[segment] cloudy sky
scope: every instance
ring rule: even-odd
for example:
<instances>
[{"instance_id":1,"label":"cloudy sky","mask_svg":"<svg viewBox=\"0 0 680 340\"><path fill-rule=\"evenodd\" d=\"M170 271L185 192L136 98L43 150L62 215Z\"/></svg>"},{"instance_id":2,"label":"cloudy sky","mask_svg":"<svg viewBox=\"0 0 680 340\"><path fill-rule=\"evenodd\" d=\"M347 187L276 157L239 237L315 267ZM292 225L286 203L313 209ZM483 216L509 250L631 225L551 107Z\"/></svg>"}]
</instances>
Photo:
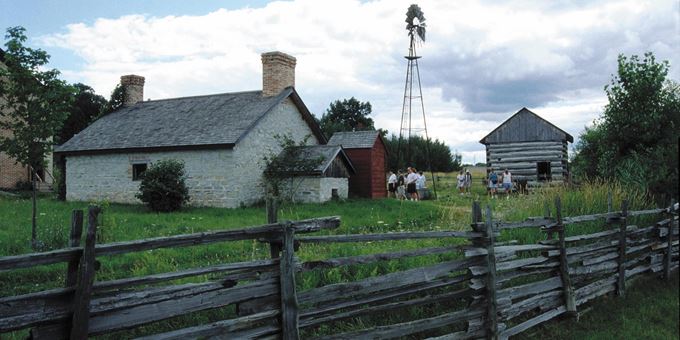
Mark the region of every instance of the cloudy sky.
<instances>
[{"instance_id":1,"label":"cloudy sky","mask_svg":"<svg viewBox=\"0 0 680 340\"><path fill-rule=\"evenodd\" d=\"M413 0L356 1L352 0L238 1L133 1L30 1L0 0L0 28L22 25L27 28L31 46L42 48L52 55L51 66L61 70L64 80L88 84L107 98L121 75L133 73L146 76L145 97L153 99L259 89L261 85L261 53L277 49L297 57L296 88L311 111L319 117L333 100L352 97L371 102L376 126L398 134L402 109L408 40L404 23L406 10ZM464 162L484 161L484 148L478 141L516 111L525 106L576 137L601 113L607 99L603 89L615 72L617 56L654 52L657 59L670 61L670 79L680 80L680 0L546 1L423 0L418 2L426 17L427 41L417 47L429 135L444 141L454 150L462 153Z\"/></svg>"}]
</instances>

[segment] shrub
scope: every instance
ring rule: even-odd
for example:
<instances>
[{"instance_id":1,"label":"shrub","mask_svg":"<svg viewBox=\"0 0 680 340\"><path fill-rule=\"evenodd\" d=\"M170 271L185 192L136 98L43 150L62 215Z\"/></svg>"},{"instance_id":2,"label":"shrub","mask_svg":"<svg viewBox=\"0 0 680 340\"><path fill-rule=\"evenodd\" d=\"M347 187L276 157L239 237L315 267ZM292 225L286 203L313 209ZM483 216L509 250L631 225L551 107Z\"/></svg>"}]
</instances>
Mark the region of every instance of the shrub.
<instances>
[{"instance_id":1,"label":"shrub","mask_svg":"<svg viewBox=\"0 0 680 340\"><path fill-rule=\"evenodd\" d=\"M190 199L185 182L185 176L184 163L177 160L170 159L158 161L146 170L142 176L142 181L140 185L139 192L136 197L149 206L152 210L162 212L168 212L178 210Z\"/></svg>"}]
</instances>

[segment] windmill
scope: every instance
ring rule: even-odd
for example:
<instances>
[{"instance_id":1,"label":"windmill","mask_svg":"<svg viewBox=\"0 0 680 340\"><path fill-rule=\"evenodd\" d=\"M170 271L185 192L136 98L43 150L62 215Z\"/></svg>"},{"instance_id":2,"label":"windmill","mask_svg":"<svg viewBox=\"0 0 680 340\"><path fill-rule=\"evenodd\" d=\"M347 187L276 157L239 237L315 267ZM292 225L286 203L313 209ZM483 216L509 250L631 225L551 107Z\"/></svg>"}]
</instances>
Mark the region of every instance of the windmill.
<instances>
[{"instance_id":1,"label":"windmill","mask_svg":"<svg viewBox=\"0 0 680 340\"><path fill-rule=\"evenodd\" d=\"M406 28L410 40L409 49L409 55L404 57L408 60L406 75L398 146L397 151L397 162L400 167L409 162L413 161L411 138L413 136L420 136L425 138L425 157L428 170L432 176L433 190L434 197L436 198L436 181L431 167L430 150L430 142L427 130L426 119L420 78L418 60L422 57L417 55L416 50L416 44L422 44L425 40L426 26L424 14L420 7L413 3L408 9L406 15ZM418 109L422 115L422 122L418 118Z\"/></svg>"}]
</instances>

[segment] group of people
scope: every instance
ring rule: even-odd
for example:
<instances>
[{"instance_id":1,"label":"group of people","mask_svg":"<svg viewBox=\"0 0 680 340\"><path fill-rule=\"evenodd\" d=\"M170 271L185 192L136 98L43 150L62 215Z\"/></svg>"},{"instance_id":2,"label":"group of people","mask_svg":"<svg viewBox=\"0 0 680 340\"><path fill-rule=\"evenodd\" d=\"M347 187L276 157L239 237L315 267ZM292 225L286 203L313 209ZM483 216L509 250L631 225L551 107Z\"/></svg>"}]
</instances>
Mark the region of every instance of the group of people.
<instances>
[{"instance_id":1,"label":"group of people","mask_svg":"<svg viewBox=\"0 0 680 340\"><path fill-rule=\"evenodd\" d=\"M472 181L472 176L469 170L465 170L465 173L462 169L456 177L457 181L457 187L460 193L460 195L469 194L471 189Z\"/></svg>"},{"instance_id":2,"label":"group of people","mask_svg":"<svg viewBox=\"0 0 680 340\"><path fill-rule=\"evenodd\" d=\"M502 172L500 176L491 168L488 175L488 193L491 198L495 198L497 193L497 188L501 186L506 194L506 199L509 199L510 194L512 191L513 185L512 178L512 174L506 169Z\"/></svg>"},{"instance_id":3,"label":"group of people","mask_svg":"<svg viewBox=\"0 0 680 340\"><path fill-rule=\"evenodd\" d=\"M394 170L389 172L388 183L388 197L393 197L402 200L407 200L418 201L425 198L426 186L426 178L422 171L418 171L412 167L408 167L405 174L401 169L395 174Z\"/></svg>"}]
</instances>

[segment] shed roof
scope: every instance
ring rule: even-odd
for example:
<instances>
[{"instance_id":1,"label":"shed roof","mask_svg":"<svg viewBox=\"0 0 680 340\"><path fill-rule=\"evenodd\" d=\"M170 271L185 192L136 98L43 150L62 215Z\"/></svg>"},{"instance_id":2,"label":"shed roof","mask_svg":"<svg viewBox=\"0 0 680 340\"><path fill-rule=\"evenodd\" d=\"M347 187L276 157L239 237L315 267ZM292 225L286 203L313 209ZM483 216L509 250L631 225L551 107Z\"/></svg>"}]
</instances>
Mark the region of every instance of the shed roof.
<instances>
[{"instance_id":1,"label":"shed roof","mask_svg":"<svg viewBox=\"0 0 680 340\"><path fill-rule=\"evenodd\" d=\"M573 143L573 137L563 130L528 109L524 107L510 117L479 141L481 144L488 144L518 142L540 141L559 140L566 140Z\"/></svg>"},{"instance_id":2,"label":"shed roof","mask_svg":"<svg viewBox=\"0 0 680 340\"><path fill-rule=\"evenodd\" d=\"M343 162L351 173L352 174L357 173L353 165L341 146L337 145L311 145L307 146L300 146L295 148L300 151L298 154L299 160L313 160L322 159L322 162L312 171L292 171L291 175L319 175L324 173L332 163L336 157L340 157Z\"/></svg>"},{"instance_id":3,"label":"shed roof","mask_svg":"<svg viewBox=\"0 0 680 340\"><path fill-rule=\"evenodd\" d=\"M99 119L65 143L55 149L57 153L69 154L78 153L102 153L126 151L133 149L186 149L219 147L230 148L240 141L252 128L278 104L290 97L321 144L325 142L325 138L313 117L292 87L287 87L278 96L262 97L262 91L238 92L138 102L132 106L122 108Z\"/></svg>"},{"instance_id":4,"label":"shed roof","mask_svg":"<svg viewBox=\"0 0 680 340\"><path fill-rule=\"evenodd\" d=\"M341 145L344 149L348 149L371 148L374 146L376 139L380 137L380 132L376 130L368 130L366 131L360 131L338 132L334 133L327 143L330 145Z\"/></svg>"}]
</instances>

